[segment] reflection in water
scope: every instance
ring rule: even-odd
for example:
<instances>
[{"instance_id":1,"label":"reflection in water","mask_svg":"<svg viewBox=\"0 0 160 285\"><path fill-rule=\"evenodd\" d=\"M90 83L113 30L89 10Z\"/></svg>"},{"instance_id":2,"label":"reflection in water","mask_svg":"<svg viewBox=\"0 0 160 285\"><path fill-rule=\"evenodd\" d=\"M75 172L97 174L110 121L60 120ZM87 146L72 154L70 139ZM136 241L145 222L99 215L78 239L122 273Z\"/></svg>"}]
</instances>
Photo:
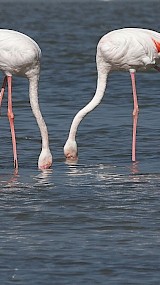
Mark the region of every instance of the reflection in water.
<instances>
[{"instance_id":1,"label":"reflection in water","mask_svg":"<svg viewBox=\"0 0 160 285\"><path fill-rule=\"evenodd\" d=\"M12 188L16 186L18 183L19 176L17 172L14 171L14 173L12 175L2 174L0 178L0 186L3 187L8 188L6 187L11 188Z\"/></svg>"},{"instance_id":2,"label":"reflection in water","mask_svg":"<svg viewBox=\"0 0 160 285\"><path fill-rule=\"evenodd\" d=\"M138 184L137 183L142 186L149 182L150 183L155 184L159 183L160 175L158 174L148 174L144 173L144 174L140 173L139 168L139 164L140 163L136 162L132 163L129 167L125 167L106 165L101 164L97 165L87 165L89 166L80 165L74 166L76 165L69 165L67 174L70 178L70 184L75 186L78 182L79 185L86 185L91 186L92 184L97 185L98 188L102 188L108 186L126 187L124 186L127 185L131 185L131 183L136 186ZM129 169L129 173L125 170Z\"/></svg>"},{"instance_id":3,"label":"reflection in water","mask_svg":"<svg viewBox=\"0 0 160 285\"><path fill-rule=\"evenodd\" d=\"M52 176L53 170L51 169L46 169L41 171L39 171L41 172L32 179L36 180L36 182L35 186L48 185L48 186L51 185Z\"/></svg>"},{"instance_id":4,"label":"reflection in water","mask_svg":"<svg viewBox=\"0 0 160 285\"><path fill-rule=\"evenodd\" d=\"M45 169L47 170L40 171L40 173L38 169L38 175L36 170L36 175L32 170L31 172L27 170L26 177L30 178L30 181L28 181L28 178L26 183L24 176L19 173L20 174L15 173L15 172L11 175L6 174L2 174L0 177L0 184L1 190L3 187L3 191L14 191L28 189L34 188L34 186L49 186L53 185L52 178L53 170L51 169ZM34 185L33 181L37 181L36 182Z\"/></svg>"},{"instance_id":5,"label":"reflection in water","mask_svg":"<svg viewBox=\"0 0 160 285\"><path fill-rule=\"evenodd\" d=\"M129 168L130 169L132 174L138 174L139 172L139 162L133 162Z\"/></svg>"}]
</instances>

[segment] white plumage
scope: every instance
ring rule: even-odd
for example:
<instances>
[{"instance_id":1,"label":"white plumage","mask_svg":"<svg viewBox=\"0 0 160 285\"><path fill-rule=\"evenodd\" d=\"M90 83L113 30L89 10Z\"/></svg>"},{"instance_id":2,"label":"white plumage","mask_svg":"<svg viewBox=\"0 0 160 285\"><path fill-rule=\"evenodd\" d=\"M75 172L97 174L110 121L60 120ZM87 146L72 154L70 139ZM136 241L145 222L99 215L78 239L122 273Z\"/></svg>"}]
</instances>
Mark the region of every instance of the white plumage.
<instances>
[{"instance_id":1,"label":"white plumage","mask_svg":"<svg viewBox=\"0 0 160 285\"><path fill-rule=\"evenodd\" d=\"M42 116L39 106L38 99L38 85L40 69L40 65L41 51L37 43L28 36L23 34L16 31L10 30L0 29L0 69L5 75L0 95L0 106L1 104L7 82L8 84L8 116L10 124L12 137L14 160L14 165L17 170L18 168L18 163L16 145L16 140L14 126L14 115L12 109L12 76L15 75L25 77L29 80L29 93L30 101L33 113L37 121L38 125L40 129L42 140L42 150L38 162L38 167L41 169L49 168L52 163L52 156L49 148L49 144L47 127Z\"/></svg>"},{"instance_id":2,"label":"white plumage","mask_svg":"<svg viewBox=\"0 0 160 285\"><path fill-rule=\"evenodd\" d=\"M145 70L153 66L160 61L156 46L154 41L160 42L160 34L156 32L144 29L132 28L127 28L113 31L102 37L98 44L97 50L110 65L112 70L127 70L135 68L137 70Z\"/></svg>"},{"instance_id":3,"label":"white plumage","mask_svg":"<svg viewBox=\"0 0 160 285\"><path fill-rule=\"evenodd\" d=\"M97 46L97 52L96 57L98 77L97 82L97 88L94 96L92 100L82 109L77 113L72 122L68 138L64 147L64 154L68 160L77 160L78 156L77 144L75 139L78 126L83 118L98 105L101 101L103 97L105 90L107 82L108 73L114 70L120 70L129 71L131 76L133 96L134 105L133 116L133 128L132 151L132 161L136 161L136 132L138 116L138 104L136 91L135 72L139 70L145 70L149 69L154 68L160 71L158 65L160 62L160 34L154 31L145 29L133 28L125 28L123 29L115 30L110 32L102 37L99 42Z\"/></svg>"}]
</instances>

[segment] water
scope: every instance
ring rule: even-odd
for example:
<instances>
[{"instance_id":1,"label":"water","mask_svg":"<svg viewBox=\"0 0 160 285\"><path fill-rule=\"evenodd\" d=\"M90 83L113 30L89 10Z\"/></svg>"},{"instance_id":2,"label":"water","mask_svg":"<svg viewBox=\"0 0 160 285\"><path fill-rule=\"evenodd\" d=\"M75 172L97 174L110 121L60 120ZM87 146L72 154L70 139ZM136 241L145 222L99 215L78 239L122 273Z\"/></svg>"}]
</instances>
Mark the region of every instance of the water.
<instances>
[{"instance_id":1,"label":"water","mask_svg":"<svg viewBox=\"0 0 160 285\"><path fill-rule=\"evenodd\" d=\"M96 86L96 76L95 53L97 43L102 35L113 29L124 27L142 27L156 30L160 30L159 17L160 1L114 1L70 2L64 1L26 2L6 1L1 3L0 16L1 27L18 30L34 38L39 44L43 52L39 97L41 108L49 130L50 144L54 159L53 167L49 170L42 172L37 169L37 161L40 151L40 134L30 108L28 97L28 82L24 79L14 78L13 96L19 165L19 173L15 175L13 169L12 149L7 115L7 96L5 96L1 112L0 128L1 132L0 166L0 278L3 285L16 284L45 285L90 284L121 285L128 284L159 285L160 273L160 240L159 236L160 228L159 192L160 186L159 112L160 98L160 78L158 72L137 73L137 85L140 111L138 126L137 149L137 163L131 164L132 110L133 106L129 73L114 73L110 75L106 94L100 106L85 118L78 130L77 139L79 150L79 162L75 165L66 165L63 153L63 149L73 117L93 96Z\"/></svg>"}]
</instances>

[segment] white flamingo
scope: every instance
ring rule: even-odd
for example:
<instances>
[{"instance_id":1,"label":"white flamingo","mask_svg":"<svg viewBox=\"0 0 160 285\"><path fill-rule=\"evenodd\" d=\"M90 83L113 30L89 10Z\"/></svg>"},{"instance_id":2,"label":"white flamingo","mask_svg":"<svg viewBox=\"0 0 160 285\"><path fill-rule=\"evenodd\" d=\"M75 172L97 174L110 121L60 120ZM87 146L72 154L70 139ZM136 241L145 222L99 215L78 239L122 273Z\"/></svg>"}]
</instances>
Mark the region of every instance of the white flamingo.
<instances>
[{"instance_id":1,"label":"white flamingo","mask_svg":"<svg viewBox=\"0 0 160 285\"><path fill-rule=\"evenodd\" d=\"M31 107L34 115L37 121L40 131L42 139L42 149L39 157L38 164L39 169L45 169L50 167L52 163L52 156L49 147L49 143L47 127L42 116L39 106L38 99L38 85L40 69L40 65L41 51L37 43L32 39L24 34L11 30L0 29L0 69L5 75L0 95L0 107L1 105L5 89L7 83L8 85L8 117L10 124L12 139L13 149L14 163L14 167L18 170L18 164L16 144L16 140L14 124L14 115L12 109L12 76L15 75L25 77L29 80L29 95Z\"/></svg>"},{"instance_id":2,"label":"white flamingo","mask_svg":"<svg viewBox=\"0 0 160 285\"><path fill-rule=\"evenodd\" d=\"M82 119L90 112L100 103L103 97L105 90L107 82L108 73L114 70L122 70L130 72L132 85L134 107L133 112L133 126L132 149L132 161L136 161L136 132L138 116L138 102L137 98L135 76L135 72L139 70L146 70L154 68L160 71L160 68L156 65L160 63L160 33L151 30L136 28L122 28L124 29L115 30L110 32L102 37L99 42L97 48L96 60L97 66L98 77L97 82L97 88L94 96L92 100L82 109L77 113L72 122L68 138L65 144L64 149L64 154L68 160L77 160L78 156L77 144L75 139L76 135L77 129Z\"/></svg>"}]
</instances>

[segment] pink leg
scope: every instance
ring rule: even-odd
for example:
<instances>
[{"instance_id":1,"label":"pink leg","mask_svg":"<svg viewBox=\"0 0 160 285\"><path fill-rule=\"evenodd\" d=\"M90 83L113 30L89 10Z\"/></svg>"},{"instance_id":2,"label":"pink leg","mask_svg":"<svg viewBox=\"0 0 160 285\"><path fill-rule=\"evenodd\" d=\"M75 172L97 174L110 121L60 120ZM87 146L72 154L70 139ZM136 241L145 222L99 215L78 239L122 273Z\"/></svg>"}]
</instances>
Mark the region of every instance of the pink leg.
<instances>
[{"instance_id":1,"label":"pink leg","mask_svg":"<svg viewBox=\"0 0 160 285\"><path fill-rule=\"evenodd\" d=\"M133 116L133 127L132 144L132 161L136 161L136 136L137 128L138 114L139 110L138 105L137 94L136 89L135 74L135 70L133 69L131 69L130 72L132 84L133 98L134 103Z\"/></svg>"},{"instance_id":2,"label":"pink leg","mask_svg":"<svg viewBox=\"0 0 160 285\"><path fill-rule=\"evenodd\" d=\"M5 76L3 82L0 94L0 106L1 108L2 101L4 94L7 81L7 76Z\"/></svg>"},{"instance_id":3,"label":"pink leg","mask_svg":"<svg viewBox=\"0 0 160 285\"><path fill-rule=\"evenodd\" d=\"M7 76L8 84L8 117L10 124L12 139L13 150L14 160L14 167L15 167L17 171L18 169L18 162L17 157L16 140L14 124L14 115L12 109L12 76Z\"/></svg>"}]
</instances>

